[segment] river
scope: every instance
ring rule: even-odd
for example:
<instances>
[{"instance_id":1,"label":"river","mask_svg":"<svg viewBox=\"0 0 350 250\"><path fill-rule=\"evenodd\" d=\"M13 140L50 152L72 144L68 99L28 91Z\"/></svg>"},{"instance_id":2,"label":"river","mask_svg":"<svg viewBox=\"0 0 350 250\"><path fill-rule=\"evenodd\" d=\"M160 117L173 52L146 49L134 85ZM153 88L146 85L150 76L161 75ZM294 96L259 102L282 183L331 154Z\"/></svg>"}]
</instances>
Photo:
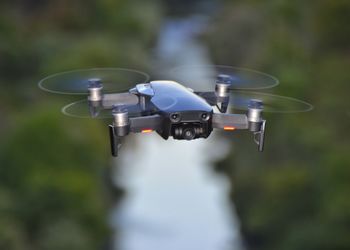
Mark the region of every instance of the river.
<instances>
[{"instance_id":1,"label":"river","mask_svg":"<svg viewBox=\"0 0 350 250\"><path fill-rule=\"evenodd\" d=\"M118 232L114 243L115 249L124 250L201 250L242 249L241 239L239 231L239 224L229 199L230 183L227 177L214 171L213 162L225 156L229 145L225 142L223 138L213 132L208 140L200 139L192 141L176 141L171 138L166 141L156 134L142 134L130 136L123 146L120 155L115 161L117 166L114 177L116 183L126 191L126 196L116 207L111 215L112 226L116 228ZM195 16L190 18L178 19L170 19L164 24L159 37L154 59L155 71L167 72L172 67L188 64L211 64L206 47L196 37L207 22L206 18ZM172 75L162 74L167 78Z\"/></svg>"}]
</instances>

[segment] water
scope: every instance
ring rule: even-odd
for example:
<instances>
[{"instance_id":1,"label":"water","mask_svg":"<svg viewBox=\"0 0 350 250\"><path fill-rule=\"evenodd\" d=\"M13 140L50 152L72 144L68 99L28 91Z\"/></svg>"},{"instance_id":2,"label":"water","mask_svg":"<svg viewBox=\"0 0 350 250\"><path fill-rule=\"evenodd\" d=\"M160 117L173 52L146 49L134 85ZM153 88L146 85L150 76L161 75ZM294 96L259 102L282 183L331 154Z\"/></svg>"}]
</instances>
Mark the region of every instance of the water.
<instances>
[{"instance_id":1,"label":"water","mask_svg":"<svg viewBox=\"0 0 350 250\"><path fill-rule=\"evenodd\" d=\"M167 142L156 134L144 134L129 136L116 162L119 167L115 175L116 182L126 190L127 195L117 207L112 215L112 223L118 230L115 247L122 250L187 250L199 249L204 250L233 249L241 249L241 241L239 233L239 225L230 205L229 197L230 183L226 177L215 172L211 163L228 153L228 144L214 132L207 140L201 139L190 141L176 141L171 138ZM164 26L160 36L157 51L158 70L165 72L171 67L187 64L210 64L206 49L195 39L195 35L205 23L205 19L195 17L190 19L174 20L169 20Z\"/></svg>"}]
</instances>

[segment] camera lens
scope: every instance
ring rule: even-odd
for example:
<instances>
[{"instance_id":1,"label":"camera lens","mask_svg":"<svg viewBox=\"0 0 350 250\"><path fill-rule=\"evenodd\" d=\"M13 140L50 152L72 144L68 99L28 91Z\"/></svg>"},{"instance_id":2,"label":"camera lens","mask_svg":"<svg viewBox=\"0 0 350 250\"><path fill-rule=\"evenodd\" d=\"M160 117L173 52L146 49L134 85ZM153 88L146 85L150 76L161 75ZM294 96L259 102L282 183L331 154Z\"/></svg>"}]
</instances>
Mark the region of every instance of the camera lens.
<instances>
[{"instance_id":1,"label":"camera lens","mask_svg":"<svg viewBox=\"0 0 350 250\"><path fill-rule=\"evenodd\" d=\"M185 127L187 128L183 129L182 135L184 139L189 140L191 140L195 138L196 134L195 129L191 127Z\"/></svg>"},{"instance_id":2,"label":"camera lens","mask_svg":"<svg viewBox=\"0 0 350 250\"><path fill-rule=\"evenodd\" d=\"M200 125L202 124L194 123L182 123L180 124L174 124L171 132L174 139L183 140L192 140L198 138L206 136L204 128Z\"/></svg>"}]
</instances>

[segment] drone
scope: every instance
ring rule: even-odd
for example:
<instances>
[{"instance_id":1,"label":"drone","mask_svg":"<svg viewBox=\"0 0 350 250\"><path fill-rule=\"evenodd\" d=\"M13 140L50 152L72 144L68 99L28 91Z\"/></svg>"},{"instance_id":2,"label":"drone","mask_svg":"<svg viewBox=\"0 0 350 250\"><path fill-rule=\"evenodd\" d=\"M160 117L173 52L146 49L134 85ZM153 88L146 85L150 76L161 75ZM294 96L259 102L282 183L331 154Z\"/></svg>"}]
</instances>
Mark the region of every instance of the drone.
<instances>
[{"instance_id":1,"label":"drone","mask_svg":"<svg viewBox=\"0 0 350 250\"><path fill-rule=\"evenodd\" d=\"M272 88L279 83L277 79L267 74L256 71L228 66L201 65L177 67L172 72L176 79L172 80L149 80L149 76L141 71L119 68L101 68L70 71L49 76L39 82L39 87L45 91L62 94L85 95L85 99L66 105L61 109L64 114L75 117L112 119L108 126L111 151L112 156L117 157L124 138L131 133L144 133L157 132L165 141L170 137L177 140L192 140L209 137L213 130L233 131L238 130L247 130L251 132L259 152L263 152L265 137L266 121L263 116L263 112L291 113L308 111L312 109L312 104L293 98L264 93L252 92L251 90ZM201 90L194 90L197 86ZM231 112L232 108L238 112Z\"/></svg>"}]
</instances>

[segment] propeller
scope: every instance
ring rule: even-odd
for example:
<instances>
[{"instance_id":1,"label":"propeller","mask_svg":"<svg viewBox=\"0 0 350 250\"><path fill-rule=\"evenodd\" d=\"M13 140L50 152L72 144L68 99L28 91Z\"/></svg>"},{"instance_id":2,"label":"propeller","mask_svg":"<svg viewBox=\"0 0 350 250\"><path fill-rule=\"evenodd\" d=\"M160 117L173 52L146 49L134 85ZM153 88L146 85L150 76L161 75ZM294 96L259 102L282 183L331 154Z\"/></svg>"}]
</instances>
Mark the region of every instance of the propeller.
<instances>
[{"instance_id":1,"label":"propeller","mask_svg":"<svg viewBox=\"0 0 350 250\"><path fill-rule=\"evenodd\" d=\"M143 72L135 70L122 68L96 68L92 69L86 69L63 72L49 76L41 80L38 85L43 90L54 93L76 95L84 95L88 94L88 87L103 87L103 92L106 93L119 92L126 91L132 87L137 83L147 82L149 79L149 75Z\"/></svg>"},{"instance_id":2,"label":"propeller","mask_svg":"<svg viewBox=\"0 0 350 250\"><path fill-rule=\"evenodd\" d=\"M262 107L253 107L254 108L263 108L263 112L276 113L295 113L311 111L313 109L313 105L304 101L295 98L284 96L277 95L266 93L255 92L245 91L231 91L229 100L228 107L239 110L247 110L252 107L252 103L255 103L255 105L262 105Z\"/></svg>"},{"instance_id":3,"label":"propeller","mask_svg":"<svg viewBox=\"0 0 350 250\"><path fill-rule=\"evenodd\" d=\"M171 71L171 75L182 84L186 86L197 90L198 91L207 91L213 89L216 83L223 83L228 84L230 90L251 90L271 88L278 85L279 83L278 79L265 73L249 69L220 65L193 65L191 66L183 66L176 68Z\"/></svg>"},{"instance_id":4,"label":"propeller","mask_svg":"<svg viewBox=\"0 0 350 250\"><path fill-rule=\"evenodd\" d=\"M147 114L152 112L152 108L142 109L140 105L134 104L121 104L117 106L116 105L109 107L105 108L98 106L92 106L88 100L84 99L69 104L65 106L61 109L62 113L68 116L78 118L87 118L102 119L106 119L113 118L113 112L119 112L125 110L128 112L128 117L136 117L147 113Z\"/></svg>"}]
</instances>

